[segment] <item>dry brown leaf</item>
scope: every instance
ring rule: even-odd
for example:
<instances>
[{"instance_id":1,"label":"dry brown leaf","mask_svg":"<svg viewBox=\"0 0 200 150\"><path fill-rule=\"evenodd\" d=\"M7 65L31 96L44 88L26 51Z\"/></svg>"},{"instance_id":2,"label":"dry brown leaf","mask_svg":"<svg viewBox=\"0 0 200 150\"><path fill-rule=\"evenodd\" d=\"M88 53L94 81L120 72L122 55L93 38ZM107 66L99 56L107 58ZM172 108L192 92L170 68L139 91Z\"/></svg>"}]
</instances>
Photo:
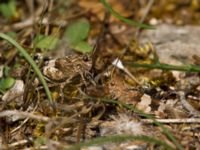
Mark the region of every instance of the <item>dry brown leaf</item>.
<instances>
[{"instance_id":1,"label":"dry brown leaf","mask_svg":"<svg viewBox=\"0 0 200 150\"><path fill-rule=\"evenodd\" d=\"M116 98L121 101L125 103L135 105L138 101L141 95L139 94L141 93L135 90L130 90L131 86L127 85L127 83L123 80L125 79L119 76L115 75L114 75L111 80L112 80L110 84L109 85L109 90L111 95L115 98Z\"/></svg>"},{"instance_id":2,"label":"dry brown leaf","mask_svg":"<svg viewBox=\"0 0 200 150\"><path fill-rule=\"evenodd\" d=\"M151 97L149 95L145 94L141 97L141 100L136 106L138 109L144 111L146 113L150 113L151 112L151 108L150 105L152 101Z\"/></svg>"},{"instance_id":3,"label":"dry brown leaf","mask_svg":"<svg viewBox=\"0 0 200 150\"><path fill-rule=\"evenodd\" d=\"M104 12L105 14L105 9L103 5L97 0L92 0L94 1L88 0L80 0L79 5L85 9L92 12L92 13L97 15L99 19L103 20ZM125 17L127 17L131 15L132 15L133 12L126 8L127 7L123 5L123 1L113 0L107 0L107 2L111 5L113 9L119 13L121 15ZM116 18L112 17L111 21L117 20ZM131 3L129 6L132 5Z\"/></svg>"}]
</instances>

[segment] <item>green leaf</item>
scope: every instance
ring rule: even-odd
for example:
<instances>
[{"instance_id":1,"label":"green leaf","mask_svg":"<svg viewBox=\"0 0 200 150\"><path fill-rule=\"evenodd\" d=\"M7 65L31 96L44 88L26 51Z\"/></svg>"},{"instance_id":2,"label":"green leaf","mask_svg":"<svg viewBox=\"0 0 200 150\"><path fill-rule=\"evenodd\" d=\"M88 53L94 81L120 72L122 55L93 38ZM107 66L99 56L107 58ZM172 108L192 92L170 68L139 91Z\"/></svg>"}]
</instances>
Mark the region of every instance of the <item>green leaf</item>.
<instances>
[{"instance_id":1,"label":"green leaf","mask_svg":"<svg viewBox=\"0 0 200 150\"><path fill-rule=\"evenodd\" d=\"M9 76L10 68L11 67L5 66L4 65L3 72L4 76L7 77Z\"/></svg>"},{"instance_id":2,"label":"green leaf","mask_svg":"<svg viewBox=\"0 0 200 150\"><path fill-rule=\"evenodd\" d=\"M36 36L35 41L35 46L36 48L45 49L51 50L55 48L57 44L59 39L56 37L43 35L41 34L40 34Z\"/></svg>"},{"instance_id":3,"label":"green leaf","mask_svg":"<svg viewBox=\"0 0 200 150\"><path fill-rule=\"evenodd\" d=\"M133 26L146 29L152 29L156 28L150 25L140 23L126 18L120 15L119 13L112 9L112 7L105 1L107 0L100 0L100 1L109 12L114 16L125 23L126 23Z\"/></svg>"},{"instance_id":4,"label":"green leaf","mask_svg":"<svg viewBox=\"0 0 200 150\"><path fill-rule=\"evenodd\" d=\"M2 90L6 90L10 88L14 85L15 81L15 79L11 77L6 77L8 78L2 78L0 81L0 89Z\"/></svg>"},{"instance_id":5,"label":"green leaf","mask_svg":"<svg viewBox=\"0 0 200 150\"><path fill-rule=\"evenodd\" d=\"M14 0L9 0L9 2L8 3L4 3L0 4L0 11L5 18L9 20L11 20L11 18L15 15L16 11L16 1Z\"/></svg>"},{"instance_id":6,"label":"green leaf","mask_svg":"<svg viewBox=\"0 0 200 150\"><path fill-rule=\"evenodd\" d=\"M90 29L90 25L88 21L89 20L84 19L80 19L80 20L74 22L70 24L66 30L64 35L67 39L70 45L75 45L81 41L85 40L87 37Z\"/></svg>"},{"instance_id":7,"label":"green leaf","mask_svg":"<svg viewBox=\"0 0 200 150\"><path fill-rule=\"evenodd\" d=\"M88 53L92 51L93 49L94 48L87 43L88 42L82 41L73 46L74 49L79 52L84 53Z\"/></svg>"},{"instance_id":8,"label":"green leaf","mask_svg":"<svg viewBox=\"0 0 200 150\"><path fill-rule=\"evenodd\" d=\"M36 147L39 147L46 144L47 140L44 136L42 136L38 137L34 142L34 146Z\"/></svg>"}]
</instances>

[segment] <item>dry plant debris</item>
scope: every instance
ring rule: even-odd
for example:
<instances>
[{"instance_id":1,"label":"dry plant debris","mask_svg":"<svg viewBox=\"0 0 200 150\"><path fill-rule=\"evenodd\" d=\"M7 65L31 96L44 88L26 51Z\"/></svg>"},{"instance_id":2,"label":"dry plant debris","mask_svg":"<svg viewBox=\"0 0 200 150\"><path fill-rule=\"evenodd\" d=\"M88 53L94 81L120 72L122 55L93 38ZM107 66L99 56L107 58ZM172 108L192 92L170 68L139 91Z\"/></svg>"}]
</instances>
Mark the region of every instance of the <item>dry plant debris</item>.
<instances>
[{"instance_id":1,"label":"dry plant debris","mask_svg":"<svg viewBox=\"0 0 200 150\"><path fill-rule=\"evenodd\" d=\"M199 72L186 71L180 72L169 69L162 70L162 63L176 65L183 65L187 70L187 63L196 66L198 71L200 56L199 50L200 30L199 23L200 9L200 4L198 0L175 1L171 0L165 1L126 0L122 1L114 0L101 1L73 0L66 1L62 0L57 1L27 0L21 1L9 0L0 2L0 30L16 40L26 51L30 55L41 71L50 91L56 109L52 108L45 92L45 87L41 84L40 79L25 58L18 52L16 48L0 39L0 149L47 149L54 150L59 149L106 150L162 149L200 149L200 79ZM106 2L111 5L112 9L124 17L155 25L156 29L152 30L146 29L140 30L140 26L134 27L122 22L111 11L106 10L102 2ZM145 64L150 65L154 64L161 65L161 70L157 68L132 68L129 63Z\"/></svg>"}]
</instances>

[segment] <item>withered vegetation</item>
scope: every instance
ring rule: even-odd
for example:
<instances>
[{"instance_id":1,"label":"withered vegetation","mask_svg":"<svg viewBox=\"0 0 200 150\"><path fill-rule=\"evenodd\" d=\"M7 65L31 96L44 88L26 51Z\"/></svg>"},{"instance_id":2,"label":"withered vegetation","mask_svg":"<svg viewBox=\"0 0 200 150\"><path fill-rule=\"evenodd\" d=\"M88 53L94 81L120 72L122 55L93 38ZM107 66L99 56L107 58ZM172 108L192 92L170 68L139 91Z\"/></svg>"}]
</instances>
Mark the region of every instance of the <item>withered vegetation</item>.
<instances>
[{"instance_id":1,"label":"withered vegetation","mask_svg":"<svg viewBox=\"0 0 200 150\"><path fill-rule=\"evenodd\" d=\"M36 72L16 48L4 40L0 39L0 149L86 149L91 150L93 145L100 149L112 150L138 149L191 149L198 149L200 145L200 91L199 62L200 58L198 54L182 58L182 54L174 56L181 63L171 65L171 60L161 60L156 46L161 43L154 42L154 37L145 43L141 34L148 29L143 29L139 26L133 27L121 21L103 6L102 1L95 0L91 1L83 0L45 0L20 0L2 0L0 4L0 30L18 42L32 58L39 68L51 93L51 97L55 106L50 104L46 90ZM155 26L155 30L161 24L171 24L176 26L191 25L200 26L200 2L196 0L162 0L158 1L134 0L106 0L112 9L128 19ZM162 43L168 42L163 39ZM178 41L178 37L173 38ZM169 35L173 37L173 33Z\"/></svg>"}]
</instances>

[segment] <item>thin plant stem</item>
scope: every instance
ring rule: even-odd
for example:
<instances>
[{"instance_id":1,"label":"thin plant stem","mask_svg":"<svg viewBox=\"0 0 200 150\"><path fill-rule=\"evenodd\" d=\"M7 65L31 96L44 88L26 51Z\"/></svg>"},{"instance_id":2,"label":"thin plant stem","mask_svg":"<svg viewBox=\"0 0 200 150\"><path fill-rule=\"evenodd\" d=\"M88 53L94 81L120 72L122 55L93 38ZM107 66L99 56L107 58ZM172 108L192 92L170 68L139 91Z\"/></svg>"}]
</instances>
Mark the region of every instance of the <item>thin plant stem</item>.
<instances>
[{"instance_id":1,"label":"thin plant stem","mask_svg":"<svg viewBox=\"0 0 200 150\"><path fill-rule=\"evenodd\" d=\"M129 62L126 62L124 63L132 67L139 68L155 69L168 70L173 70L187 72L200 72L200 66L194 65L189 65L191 64L179 66L175 65L173 65L162 63L146 64L141 64Z\"/></svg>"},{"instance_id":2,"label":"thin plant stem","mask_svg":"<svg viewBox=\"0 0 200 150\"><path fill-rule=\"evenodd\" d=\"M138 136L130 135L114 135L116 136L112 136L102 137L96 138L86 142L82 142L74 145L68 148L62 149L65 150L78 150L82 147L91 146L91 145L104 144L110 142L108 143L116 142L114 143L119 142L123 142L129 140L136 140L143 141L155 144L157 144L164 147L167 150L174 150L174 148L170 146L170 145L155 138L143 135Z\"/></svg>"},{"instance_id":3,"label":"thin plant stem","mask_svg":"<svg viewBox=\"0 0 200 150\"><path fill-rule=\"evenodd\" d=\"M104 6L110 13L121 21L132 26L138 27L146 29L155 29L155 27L153 27L153 26L141 23L128 19L122 16L117 12L114 10L113 9L106 1L107 0L100 0L100 1Z\"/></svg>"},{"instance_id":4,"label":"thin plant stem","mask_svg":"<svg viewBox=\"0 0 200 150\"><path fill-rule=\"evenodd\" d=\"M0 38L1 38L7 41L11 44L16 47L16 48L27 61L31 66L35 72L42 84L46 93L48 99L50 103L54 110L55 110L55 105L52 99L50 91L46 82L40 70L37 65L31 57L26 51L23 47L22 47L13 39L7 35L3 33L0 33Z\"/></svg>"}]
</instances>

